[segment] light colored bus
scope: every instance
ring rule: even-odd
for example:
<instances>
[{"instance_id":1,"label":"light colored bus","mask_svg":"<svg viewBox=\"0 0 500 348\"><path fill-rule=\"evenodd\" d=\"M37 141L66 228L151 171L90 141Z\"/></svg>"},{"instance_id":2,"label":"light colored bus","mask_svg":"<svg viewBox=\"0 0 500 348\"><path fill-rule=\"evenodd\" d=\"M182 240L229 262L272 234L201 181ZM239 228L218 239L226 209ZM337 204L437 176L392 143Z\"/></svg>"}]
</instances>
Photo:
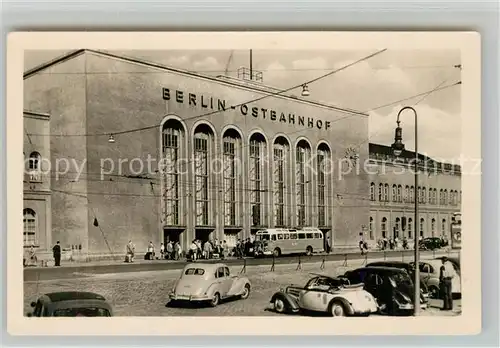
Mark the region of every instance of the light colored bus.
<instances>
[{"instance_id":1,"label":"light colored bus","mask_svg":"<svg viewBox=\"0 0 500 348\"><path fill-rule=\"evenodd\" d=\"M265 229L257 231L255 236L256 246L256 256L269 255L273 255L277 257L288 254L297 254L304 253L309 256L310 254L324 252L324 239L323 232L316 228L310 227L306 227L301 229Z\"/></svg>"}]
</instances>

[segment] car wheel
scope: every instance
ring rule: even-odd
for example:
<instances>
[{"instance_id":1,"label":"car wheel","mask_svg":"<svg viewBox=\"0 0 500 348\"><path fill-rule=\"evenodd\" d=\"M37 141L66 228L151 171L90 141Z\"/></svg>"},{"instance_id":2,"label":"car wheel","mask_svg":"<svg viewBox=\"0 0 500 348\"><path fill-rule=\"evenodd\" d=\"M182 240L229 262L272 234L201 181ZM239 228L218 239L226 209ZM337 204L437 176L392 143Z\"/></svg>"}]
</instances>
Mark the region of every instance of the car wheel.
<instances>
[{"instance_id":1,"label":"car wheel","mask_svg":"<svg viewBox=\"0 0 500 348\"><path fill-rule=\"evenodd\" d=\"M220 296L218 292L216 292L213 296L211 302L210 300L210 304L212 307L216 307L219 304L220 300Z\"/></svg>"},{"instance_id":2,"label":"car wheel","mask_svg":"<svg viewBox=\"0 0 500 348\"><path fill-rule=\"evenodd\" d=\"M429 295L430 298L434 299L438 299L439 297L439 291L438 287L434 286L430 286L428 289Z\"/></svg>"},{"instance_id":3,"label":"car wheel","mask_svg":"<svg viewBox=\"0 0 500 348\"><path fill-rule=\"evenodd\" d=\"M249 297L250 293L250 285L248 284L246 284L244 288L243 293L241 296L241 299L247 299Z\"/></svg>"},{"instance_id":4,"label":"car wheel","mask_svg":"<svg viewBox=\"0 0 500 348\"><path fill-rule=\"evenodd\" d=\"M306 255L310 256L311 254L312 256L313 250L314 249L310 246L309 245L306 249Z\"/></svg>"},{"instance_id":5,"label":"car wheel","mask_svg":"<svg viewBox=\"0 0 500 348\"><path fill-rule=\"evenodd\" d=\"M275 248L273 252L273 254L276 258L277 257L281 256L281 250L279 248Z\"/></svg>"},{"instance_id":6,"label":"car wheel","mask_svg":"<svg viewBox=\"0 0 500 348\"><path fill-rule=\"evenodd\" d=\"M343 304L339 301L334 301L330 306L330 314L334 317L341 317L346 316L345 311Z\"/></svg>"},{"instance_id":7,"label":"car wheel","mask_svg":"<svg viewBox=\"0 0 500 348\"><path fill-rule=\"evenodd\" d=\"M284 299L278 298L275 299L274 304L274 308L277 313L285 313L286 311L286 306L283 300Z\"/></svg>"}]
</instances>

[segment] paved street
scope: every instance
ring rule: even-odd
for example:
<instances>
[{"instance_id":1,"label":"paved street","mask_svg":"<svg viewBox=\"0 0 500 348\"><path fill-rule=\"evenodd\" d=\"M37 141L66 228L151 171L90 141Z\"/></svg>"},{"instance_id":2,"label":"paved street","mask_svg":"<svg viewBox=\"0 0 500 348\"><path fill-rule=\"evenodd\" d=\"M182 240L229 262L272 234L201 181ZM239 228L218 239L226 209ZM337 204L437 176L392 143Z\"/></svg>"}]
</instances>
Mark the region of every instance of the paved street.
<instances>
[{"instance_id":1,"label":"paved street","mask_svg":"<svg viewBox=\"0 0 500 348\"><path fill-rule=\"evenodd\" d=\"M349 268L359 267L363 265L363 260L350 261L348 267L343 266L343 262L326 262L324 270L320 268L322 262L312 263L302 263L302 269L296 270L297 264L277 264L274 272L270 272L270 265L254 266L247 266L246 273L252 284L252 291L250 297L246 300L237 300L226 302L215 308L205 307L179 308L173 308L166 306L169 293L179 275L180 270L166 270L96 274L73 273L73 278L32 281L25 281L25 299L24 303L25 313L30 310L29 304L39 294L53 291L72 290L92 291L102 294L111 302L117 316L223 316L227 315L236 316L258 316L279 315L267 309L272 295L281 286L289 284L303 284L310 276L310 272L324 273L332 275L340 274ZM426 315L457 315L457 313L441 312L434 307L422 313ZM232 274L242 271L242 266L230 266ZM431 306L440 306L440 301L433 301ZM460 301L456 301L456 309L459 309Z\"/></svg>"}]
</instances>

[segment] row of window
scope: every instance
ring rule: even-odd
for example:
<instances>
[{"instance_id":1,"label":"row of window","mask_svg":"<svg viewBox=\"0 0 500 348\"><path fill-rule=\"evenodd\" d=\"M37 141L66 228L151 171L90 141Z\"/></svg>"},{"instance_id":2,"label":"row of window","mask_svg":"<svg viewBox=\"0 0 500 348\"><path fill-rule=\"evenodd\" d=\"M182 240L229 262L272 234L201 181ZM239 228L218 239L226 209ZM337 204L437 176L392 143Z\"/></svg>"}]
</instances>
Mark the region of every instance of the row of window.
<instances>
[{"instance_id":1,"label":"row of window","mask_svg":"<svg viewBox=\"0 0 500 348\"><path fill-rule=\"evenodd\" d=\"M392 195L390 200L389 193L389 184L384 184L380 183L378 186L378 201L383 202L390 202L388 201L403 203L413 203L415 191L414 186L405 185L404 192L402 185L392 185ZM452 190L448 191L447 189L439 189L439 205L449 205L456 206L461 204L462 191ZM438 193L436 188L429 188L427 193L426 187L419 187L417 188L418 202L422 204L438 205ZM370 201L377 201L376 185L373 181L370 185Z\"/></svg>"},{"instance_id":2,"label":"row of window","mask_svg":"<svg viewBox=\"0 0 500 348\"><path fill-rule=\"evenodd\" d=\"M392 234L388 229L388 221L386 217L382 217L380 224L380 230L382 238L399 238L406 237L410 239L413 238L412 233L414 227L413 218L408 218L405 224L402 224L403 220L398 217L395 219ZM441 221L440 235L446 235L448 230L447 220L443 218ZM437 236L437 222L435 218L431 218L431 236ZM374 239L374 221L373 217L370 217L369 231L369 235L370 239ZM419 236L423 237L425 230L425 219L421 217L419 225Z\"/></svg>"},{"instance_id":3,"label":"row of window","mask_svg":"<svg viewBox=\"0 0 500 348\"><path fill-rule=\"evenodd\" d=\"M313 225L312 206L317 208L317 225L322 226L330 225L327 197L331 196L331 186L324 170L330 153L330 148L325 144L320 145L315 155L317 170L315 200L312 195L312 169L310 165L312 153L309 143L304 140L299 141L295 150L295 173L291 172L290 156L290 145L286 137L278 137L272 145L273 155L270 169L266 165L268 144L263 134L254 133L249 140L248 165L248 173L240 173L243 143L240 134L234 129L229 129L223 134L222 155L218 156L214 154L215 144L215 137L209 125L201 124L194 131L194 151L195 171L194 175L196 218L195 225L200 226L214 225L211 205L213 201L212 196L217 190L210 190L212 178L212 160L221 157L223 162L223 178L224 222L225 226L240 226L244 223L241 220L244 200L250 203L250 222L253 227L263 226L267 224L264 218L264 206L273 205L274 226L285 226L295 224L299 226ZM180 210L182 187L189 183L183 183L178 166L180 157L187 155L183 146L185 133L182 124L175 120L167 120L162 130L163 141L164 183L164 224L169 225L182 225ZM287 200L286 183L294 178L294 187L288 189L295 194L295 217ZM271 202L267 203L266 186L273 186ZM240 193L243 185L248 184L248 197L244 197ZM271 185L265 180L270 170L272 173Z\"/></svg>"}]
</instances>

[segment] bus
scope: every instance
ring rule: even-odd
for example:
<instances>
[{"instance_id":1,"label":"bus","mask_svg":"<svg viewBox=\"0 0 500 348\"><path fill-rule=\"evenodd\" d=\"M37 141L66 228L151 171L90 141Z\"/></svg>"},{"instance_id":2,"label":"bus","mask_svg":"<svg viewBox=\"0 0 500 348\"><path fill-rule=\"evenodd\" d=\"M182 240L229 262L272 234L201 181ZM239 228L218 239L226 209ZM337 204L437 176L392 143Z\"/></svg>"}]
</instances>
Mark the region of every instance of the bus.
<instances>
[{"instance_id":1,"label":"bus","mask_svg":"<svg viewBox=\"0 0 500 348\"><path fill-rule=\"evenodd\" d=\"M307 227L299 229L265 229L257 231L255 237L255 256L272 255L276 257L284 255L305 253L307 255L324 252L324 236L322 231L313 227Z\"/></svg>"}]
</instances>

